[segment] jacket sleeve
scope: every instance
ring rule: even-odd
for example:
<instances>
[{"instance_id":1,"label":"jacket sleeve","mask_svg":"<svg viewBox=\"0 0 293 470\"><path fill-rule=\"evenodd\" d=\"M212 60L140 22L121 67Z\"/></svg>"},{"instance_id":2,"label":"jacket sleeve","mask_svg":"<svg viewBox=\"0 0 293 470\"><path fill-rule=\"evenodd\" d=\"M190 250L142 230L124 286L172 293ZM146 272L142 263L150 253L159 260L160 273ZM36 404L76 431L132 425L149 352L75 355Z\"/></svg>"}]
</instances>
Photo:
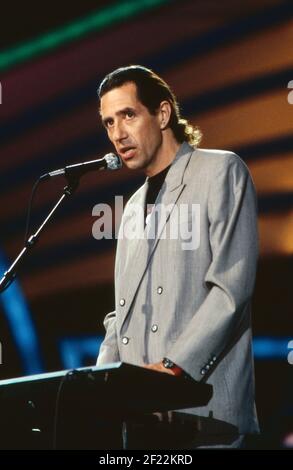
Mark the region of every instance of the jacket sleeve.
<instances>
[{"instance_id":1,"label":"jacket sleeve","mask_svg":"<svg viewBox=\"0 0 293 470\"><path fill-rule=\"evenodd\" d=\"M120 361L120 359L117 341L116 328L116 312L114 311L107 314L104 320L104 326L106 330L106 334L104 339L101 345L96 365L98 366L109 363Z\"/></svg>"},{"instance_id":2,"label":"jacket sleeve","mask_svg":"<svg viewBox=\"0 0 293 470\"><path fill-rule=\"evenodd\" d=\"M258 254L258 243L256 197L254 186L247 167L238 156L232 154L224 160L224 164L219 163L216 174L210 184L208 200L209 238L212 255L212 260L206 273L204 281L208 289L208 294L170 350L166 351L167 357L175 363L196 380L202 380L205 373L204 368L207 364L216 363L218 358L233 339L238 326L243 319L243 315L250 315L248 306L253 292Z\"/></svg>"}]
</instances>

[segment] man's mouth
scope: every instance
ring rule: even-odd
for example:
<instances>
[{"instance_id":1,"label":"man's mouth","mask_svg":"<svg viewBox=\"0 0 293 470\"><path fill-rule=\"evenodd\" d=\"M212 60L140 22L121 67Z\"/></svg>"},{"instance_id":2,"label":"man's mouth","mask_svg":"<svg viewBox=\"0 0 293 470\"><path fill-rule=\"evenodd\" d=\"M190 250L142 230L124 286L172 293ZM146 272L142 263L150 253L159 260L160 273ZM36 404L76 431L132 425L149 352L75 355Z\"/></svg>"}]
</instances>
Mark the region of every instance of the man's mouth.
<instances>
[{"instance_id":1,"label":"man's mouth","mask_svg":"<svg viewBox=\"0 0 293 470\"><path fill-rule=\"evenodd\" d=\"M128 146L120 149L119 152L123 159L126 160L133 157L135 153L136 149L136 148L132 146Z\"/></svg>"}]
</instances>

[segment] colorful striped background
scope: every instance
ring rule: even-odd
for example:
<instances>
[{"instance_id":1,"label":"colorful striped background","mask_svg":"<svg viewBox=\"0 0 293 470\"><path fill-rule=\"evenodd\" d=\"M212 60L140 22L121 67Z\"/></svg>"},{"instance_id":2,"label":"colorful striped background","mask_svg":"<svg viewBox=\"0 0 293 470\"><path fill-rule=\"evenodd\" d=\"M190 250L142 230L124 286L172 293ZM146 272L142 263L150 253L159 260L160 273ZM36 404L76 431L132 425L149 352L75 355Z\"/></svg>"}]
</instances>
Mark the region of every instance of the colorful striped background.
<instances>
[{"instance_id":1,"label":"colorful striped background","mask_svg":"<svg viewBox=\"0 0 293 470\"><path fill-rule=\"evenodd\" d=\"M111 149L99 120L96 88L102 77L114 68L127 64L138 63L153 68L171 85L181 104L182 114L201 129L204 136L201 147L227 149L237 152L250 168L258 194L260 242L261 251L254 303L255 335L293 339L290 294L292 281L293 227L292 207L293 183L293 106L288 99L288 84L293 78L293 6L291 1L236 2L227 0L221 2L200 0L99 2L99 8L26 40L0 49L1 115L0 138L0 245L3 270L19 251L23 243L26 210L33 182L43 173L69 164L101 157ZM30 356L20 362L21 348L15 352L17 338L11 318L7 315L1 320L2 338L7 337L6 357L12 361L2 365L2 376L11 376L21 372L39 369L52 370L66 366L61 344L68 346L68 337L81 339L102 333L101 319L113 304L113 268L115 252L115 240L95 240L92 235L92 206L101 202L113 205L115 195L129 196L143 181L143 176L124 170L118 172L86 175L81 181L78 191L60 210L44 234L18 278L35 335L35 350L40 356L39 364L29 368ZM40 186L33 208L33 226L37 225L52 207L64 185L64 181L55 179ZM11 301L8 296L2 306L5 313ZM283 367L289 367L283 350ZM90 352L85 352L90 363L94 360Z\"/></svg>"}]
</instances>

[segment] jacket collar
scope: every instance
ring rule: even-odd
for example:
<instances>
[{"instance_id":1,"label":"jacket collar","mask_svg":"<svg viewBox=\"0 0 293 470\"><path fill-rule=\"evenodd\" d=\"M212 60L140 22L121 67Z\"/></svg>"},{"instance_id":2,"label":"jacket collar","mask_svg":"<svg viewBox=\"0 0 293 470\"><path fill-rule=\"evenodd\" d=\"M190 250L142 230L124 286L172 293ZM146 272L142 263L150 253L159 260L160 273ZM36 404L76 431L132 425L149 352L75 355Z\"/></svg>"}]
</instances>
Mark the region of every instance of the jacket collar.
<instances>
[{"instance_id":1,"label":"jacket collar","mask_svg":"<svg viewBox=\"0 0 293 470\"><path fill-rule=\"evenodd\" d=\"M194 151L194 148L184 141L180 146L173 161L169 170L166 176L164 184L166 188L166 191L172 191L182 184L185 171L187 165L192 152ZM150 178L146 177L146 184Z\"/></svg>"}]
</instances>

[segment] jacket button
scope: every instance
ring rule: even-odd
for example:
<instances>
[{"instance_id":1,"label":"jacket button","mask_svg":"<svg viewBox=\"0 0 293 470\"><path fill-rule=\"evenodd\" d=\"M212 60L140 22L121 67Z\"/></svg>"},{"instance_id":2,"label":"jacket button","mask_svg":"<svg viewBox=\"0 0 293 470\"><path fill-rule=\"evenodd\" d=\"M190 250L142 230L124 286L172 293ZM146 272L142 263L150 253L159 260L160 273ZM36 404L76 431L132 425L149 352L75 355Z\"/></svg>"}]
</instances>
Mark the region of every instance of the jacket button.
<instances>
[{"instance_id":1,"label":"jacket button","mask_svg":"<svg viewBox=\"0 0 293 470\"><path fill-rule=\"evenodd\" d=\"M207 364L205 367L205 369L207 372L210 368L210 365Z\"/></svg>"},{"instance_id":2,"label":"jacket button","mask_svg":"<svg viewBox=\"0 0 293 470\"><path fill-rule=\"evenodd\" d=\"M205 370L203 369L201 369L200 373L202 374L200 375L205 375Z\"/></svg>"},{"instance_id":3,"label":"jacket button","mask_svg":"<svg viewBox=\"0 0 293 470\"><path fill-rule=\"evenodd\" d=\"M157 293L160 294L162 294L163 290L163 289L160 285L157 289Z\"/></svg>"},{"instance_id":4,"label":"jacket button","mask_svg":"<svg viewBox=\"0 0 293 470\"><path fill-rule=\"evenodd\" d=\"M216 356L213 356L212 360L213 360L214 363L217 359Z\"/></svg>"},{"instance_id":5,"label":"jacket button","mask_svg":"<svg viewBox=\"0 0 293 470\"><path fill-rule=\"evenodd\" d=\"M122 300L121 298L119 302L120 306L124 306L125 304L125 299L122 298Z\"/></svg>"},{"instance_id":6,"label":"jacket button","mask_svg":"<svg viewBox=\"0 0 293 470\"><path fill-rule=\"evenodd\" d=\"M209 364L211 367L214 363L214 361L212 360L210 360Z\"/></svg>"},{"instance_id":7,"label":"jacket button","mask_svg":"<svg viewBox=\"0 0 293 470\"><path fill-rule=\"evenodd\" d=\"M122 338L122 343L125 345L127 345L129 341L129 338L125 336Z\"/></svg>"},{"instance_id":8,"label":"jacket button","mask_svg":"<svg viewBox=\"0 0 293 470\"><path fill-rule=\"evenodd\" d=\"M154 324L153 324L151 328L152 333L153 332L156 332L158 329L158 325Z\"/></svg>"}]
</instances>

